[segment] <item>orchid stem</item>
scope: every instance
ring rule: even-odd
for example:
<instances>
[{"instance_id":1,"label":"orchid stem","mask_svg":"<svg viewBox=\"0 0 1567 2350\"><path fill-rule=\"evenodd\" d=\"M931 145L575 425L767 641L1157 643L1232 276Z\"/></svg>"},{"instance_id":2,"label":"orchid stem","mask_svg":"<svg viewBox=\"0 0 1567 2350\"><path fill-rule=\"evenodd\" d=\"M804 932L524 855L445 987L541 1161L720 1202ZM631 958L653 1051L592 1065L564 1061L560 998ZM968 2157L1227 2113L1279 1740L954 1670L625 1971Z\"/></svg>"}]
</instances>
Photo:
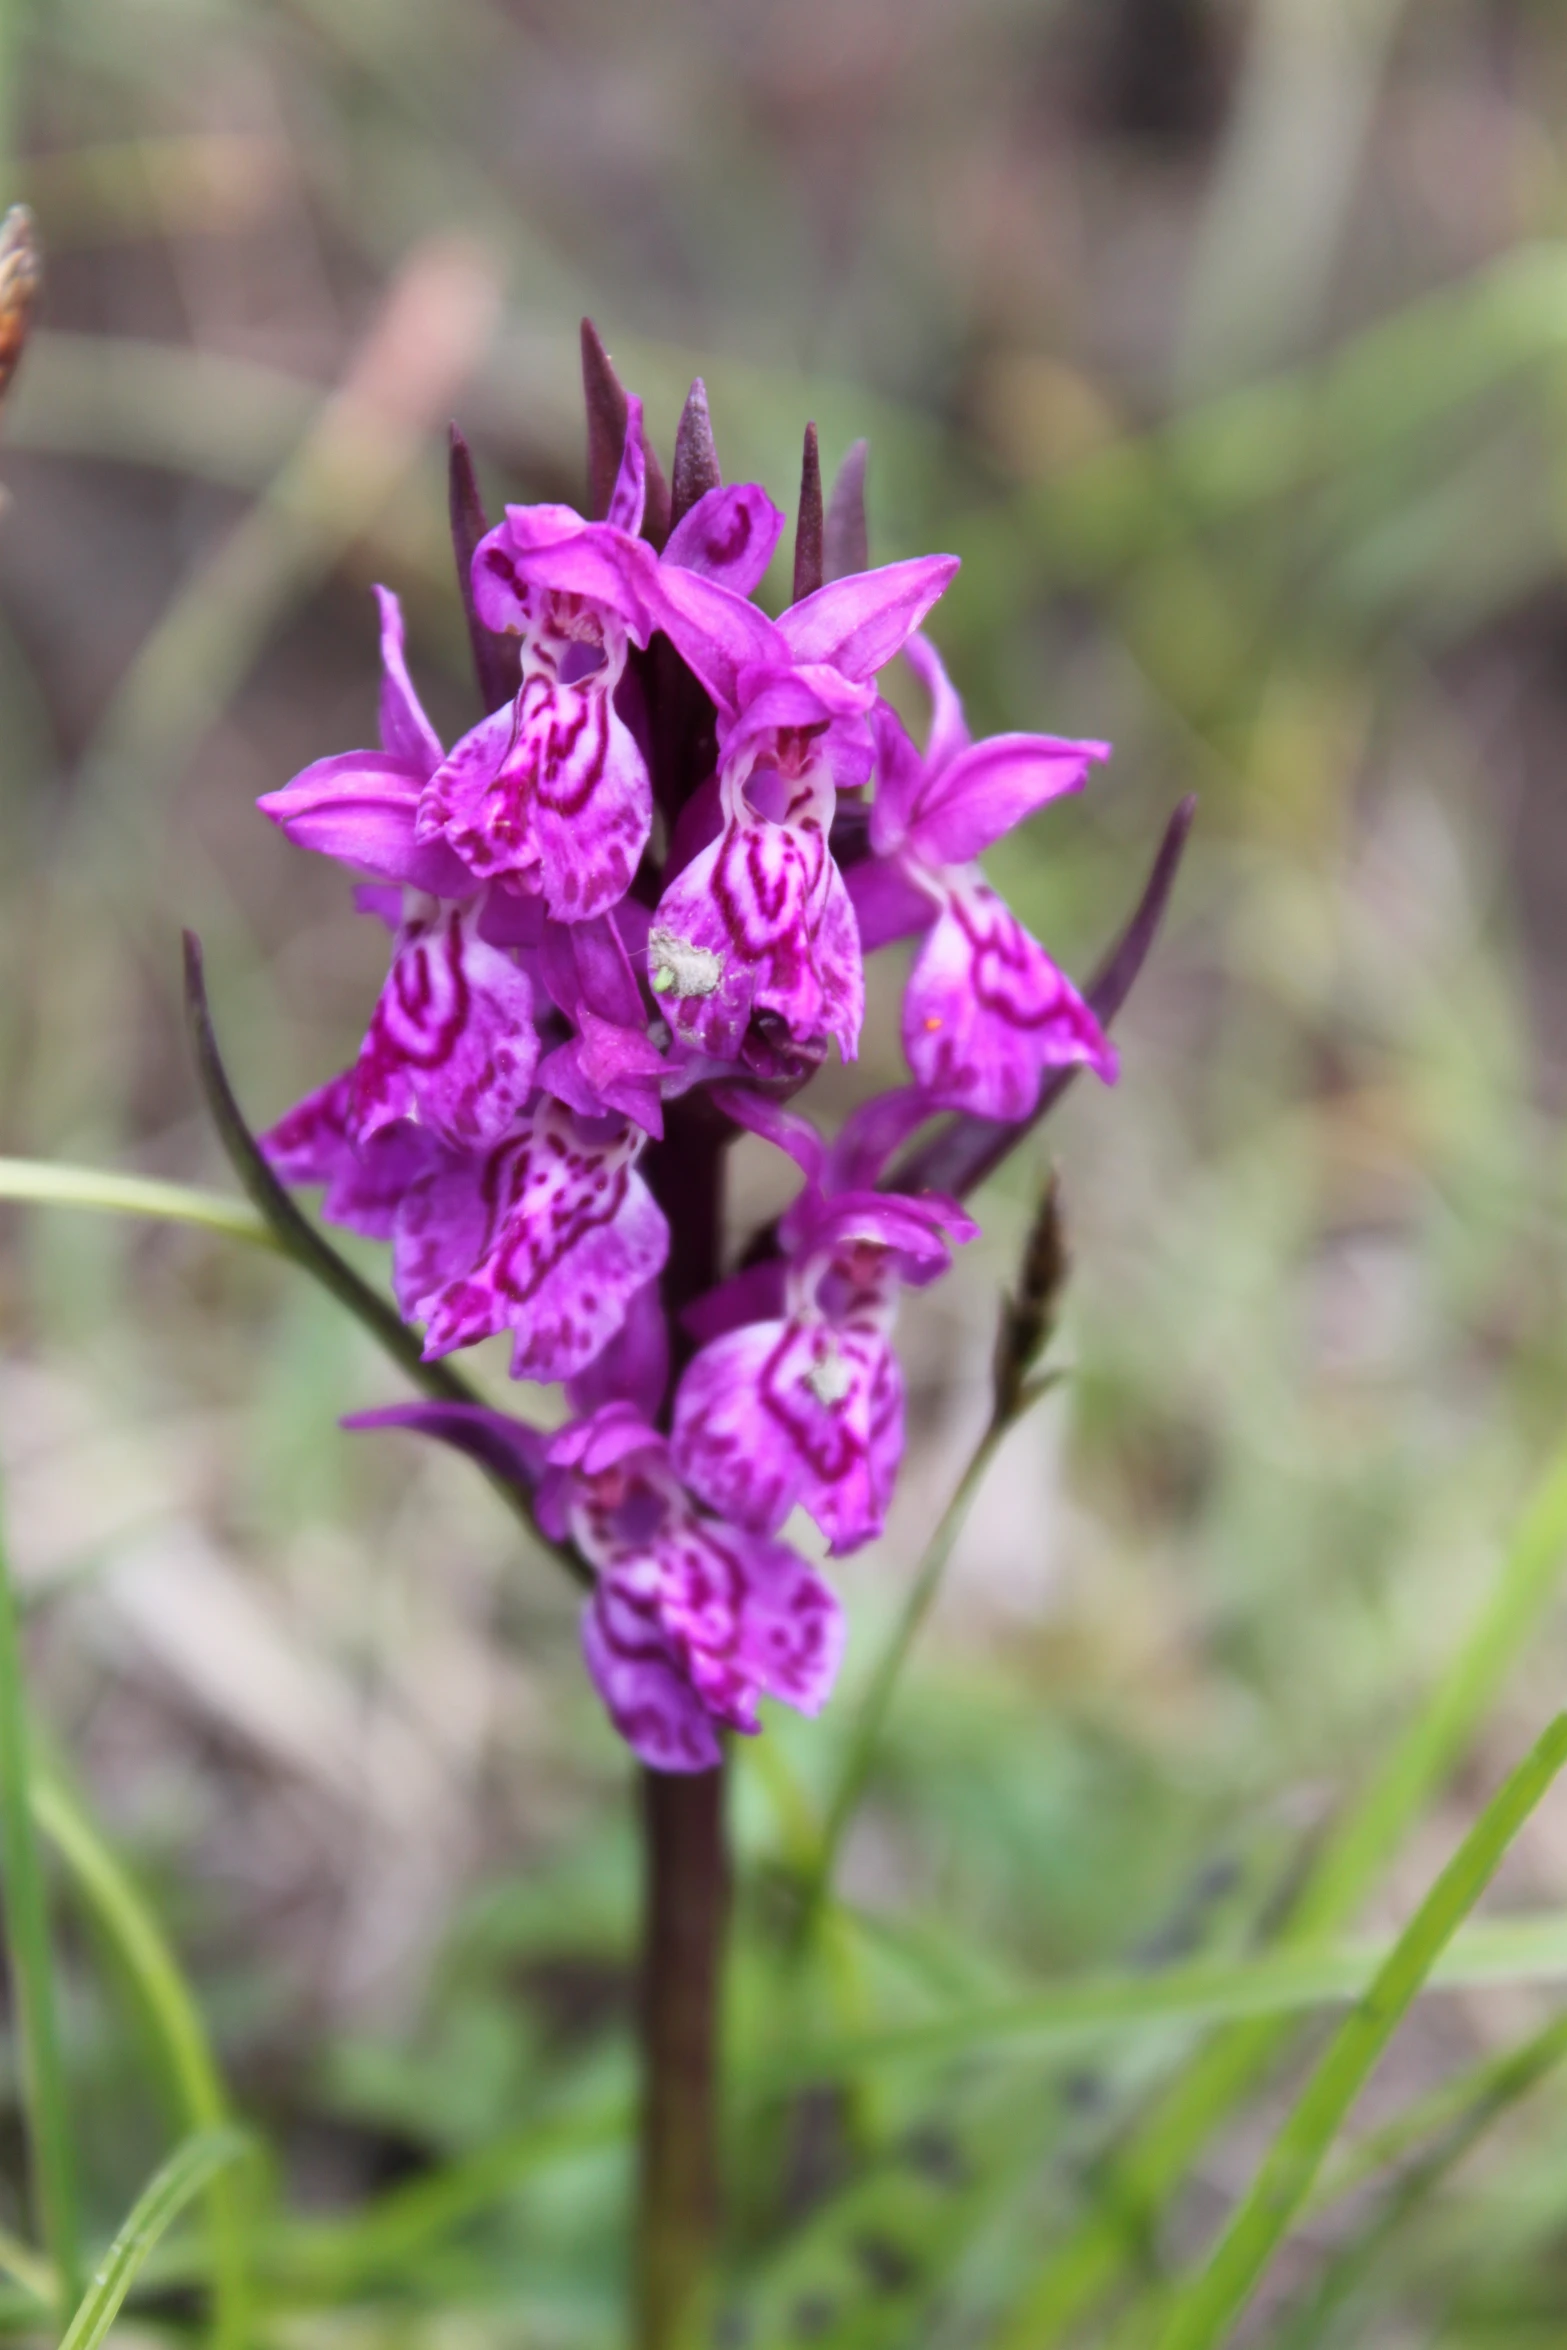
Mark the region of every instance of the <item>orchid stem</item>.
<instances>
[{"instance_id":1,"label":"orchid stem","mask_svg":"<svg viewBox=\"0 0 1567 2350\"><path fill-rule=\"evenodd\" d=\"M643 1771L640 1790L646 1860L643 1999L644 2072L637 2252L637 2350L693 2350L708 2337L713 2307L719 2196L716 2116L721 1968L729 1883L724 1834L725 1771L686 1776Z\"/></svg>"},{"instance_id":2,"label":"orchid stem","mask_svg":"<svg viewBox=\"0 0 1567 2350\"><path fill-rule=\"evenodd\" d=\"M718 2154L719 2023L729 1884L724 1815L725 1769L695 1775L642 1771L640 1816L644 1858L641 2012L643 2068L635 2275L636 2350L694 2350L709 2337L714 2306L721 2211ZM662 1286L673 1342L671 1388L693 1347L680 1316L718 1277L722 1222L724 1154L734 1128L693 1098L668 1105L665 1136L646 1153L645 1172L670 1224L670 1253Z\"/></svg>"}]
</instances>

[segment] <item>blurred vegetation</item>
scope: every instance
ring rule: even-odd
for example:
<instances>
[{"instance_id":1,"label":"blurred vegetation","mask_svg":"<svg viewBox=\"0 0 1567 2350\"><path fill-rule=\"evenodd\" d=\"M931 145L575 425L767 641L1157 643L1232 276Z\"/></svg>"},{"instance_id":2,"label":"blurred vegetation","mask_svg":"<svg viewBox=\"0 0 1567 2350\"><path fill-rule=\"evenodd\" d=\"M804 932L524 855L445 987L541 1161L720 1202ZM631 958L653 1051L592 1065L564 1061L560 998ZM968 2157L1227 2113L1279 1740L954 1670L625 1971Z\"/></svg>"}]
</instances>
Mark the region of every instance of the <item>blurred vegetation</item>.
<instances>
[{"instance_id":1,"label":"blurred vegetation","mask_svg":"<svg viewBox=\"0 0 1567 2350\"><path fill-rule=\"evenodd\" d=\"M1074 1091L1053 1126L1075 1266L1058 1358L1073 1375L1004 1447L908 1677L810 1962L793 1957L787 1884L853 1722L853 1693L979 1426L993 1317L1044 1171L1043 1151L990 1189L985 1243L904 1321L918 1432L895 1528L843 1574L856 1626L844 1702L819 1726L780 1720L740 1758L730 2174L736 2343L1141 2346L1221 2225L1325 2033L1308 2015L1351 1933L1394 1932L1553 1708L1567 1662L1560 1479L1508 1544L1564 1430L1567 529L1567 27L1542 0L669 0L546 11L529 0L10 0L0 10L0 194L37 210L49 287L0 450L0 1150L222 1184L179 1034L177 930L200 928L236 1080L258 1123L343 1063L374 992L378 948L342 888L255 817L253 796L374 722L373 579L405 593L419 678L448 734L473 714L445 534L441 428L461 417L493 499L579 494L576 320L590 310L666 444L691 374L705 375L725 466L790 502L807 415L830 463L868 434L874 552L965 556L935 628L979 723L1112 736L1114 764L997 862L1020 910L1082 972L1132 900L1166 812L1190 788L1203 806L1171 923L1124 1021L1120 1088ZM284 1268L219 1236L7 1208L0 1254L0 1451L46 1785L97 1820L164 1922L272 2173L226 2189L249 2216L261 2337L281 2344L614 2343L623 2267L635 1876L623 1762L577 1670L572 1595L461 1465L335 1423L398 1389L365 1340ZM1494 1907L1543 1930L1471 1955L1409 2018L1241 2337L1277 2346L1558 2343L1567 2299L1567 2078L1556 2064L1567 1863L1559 1800L1511 1845ZM216 2163L224 2100L190 2101L193 2027L65 1835L58 2019L95 2246L187 2125ZM134 2287L138 2338L189 2333L207 2237L175 2228ZM26 2229L16 2066L3 2075L4 2227ZM880 982L859 1083L896 1077L895 985ZM1 2240L8 2323L36 2332L39 2303ZM736 1231L772 1199L761 1153L741 1158ZM1049 2003L1080 1978L1110 1991L1092 2031Z\"/></svg>"}]
</instances>

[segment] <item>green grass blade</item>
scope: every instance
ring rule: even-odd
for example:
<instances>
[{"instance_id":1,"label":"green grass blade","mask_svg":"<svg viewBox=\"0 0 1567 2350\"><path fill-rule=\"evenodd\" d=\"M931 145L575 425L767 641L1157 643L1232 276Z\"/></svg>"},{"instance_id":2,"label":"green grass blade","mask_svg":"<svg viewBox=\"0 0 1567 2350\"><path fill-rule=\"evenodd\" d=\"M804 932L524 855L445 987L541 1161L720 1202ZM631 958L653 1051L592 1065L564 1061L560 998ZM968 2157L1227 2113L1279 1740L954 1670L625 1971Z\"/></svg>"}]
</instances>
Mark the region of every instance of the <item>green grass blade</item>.
<instances>
[{"instance_id":1,"label":"green grass blade","mask_svg":"<svg viewBox=\"0 0 1567 2350\"><path fill-rule=\"evenodd\" d=\"M0 2230L0 2272L12 2279L42 2308L52 2310L60 2300L59 2282L51 2263L7 2230Z\"/></svg>"},{"instance_id":2,"label":"green grass blade","mask_svg":"<svg viewBox=\"0 0 1567 2350\"><path fill-rule=\"evenodd\" d=\"M80 2254L74 2151L61 2057L54 1997L53 1962L44 1889L29 1796L32 1764L26 1720L16 1616L8 1562L0 1539L0 1865L4 1879L5 1930L17 2020L31 2171L40 2228L51 2255L64 2313L73 2306L80 2292Z\"/></svg>"},{"instance_id":3,"label":"green grass blade","mask_svg":"<svg viewBox=\"0 0 1567 2350\"><path fill-rule=\"evenodd\" d=\"M1025 2046L1034 2052L1121 2042L1132 2032L1209 2028L1246 2019L1283 2019L1364 1997L1394 1948L1385 1941L1277 1947L1246 1959L1192 1962L1155 1971L1116 1973L1061 1983L1024 1997L957 2007L917 2021L833 2040L801 2040L746 2068L736 2079L737 2092L759 2098L902 2064L967 2059ZM1473 1924L1455 1937L1431 1969L1427 1987L1433 1991L1567 1980L1567 1913Z\"/></svg>"},{"instance_id":4,"label":"green grass blade","mask_svg":"<svg viewBox=\"0 0 1567 2350\"><path fill-rule=\"evenodd\" d=\"M1555 2016L1543 2029L1518 2046L1464 2069L1403 2109L1393 2120L1362 2136L1314 2190L1310 2207L1314 2213L1329 2207L1401 2161L1405 2155L1428 2140L1471 2143L1475 2133L1525 2097L1567 2058L1567 2015Z\"/></svg>"},{"instance_id":5,"label":"green grass blade","mask_svg":"<svg viewBox=\"0 0 1567 2350\"><path fill-rule=\"evenodd\" d=\"M1470 1831L1326 2052L1271 2147L1208 2264L1171 2306L1160 2350L1213 2350L1245 2306L1309 2192L1339 2127L1439 1957L1493 1875L1506 1851L1567 1760L1567 1713L1557 1717Z\"/></svg>"},{"instance_id":6,"label":"green grass blade","mask_svg":"<svg viewBox=\"0 0 1567 2350\"><path fill-rule=\"evenodd\" d=\"M122 2225L64 2335L60 2350L93 2350L106 2338L137 2274L152 2249L186 2205L222 2171L254 2151L254 2141L245 2133L231 2127L198 2132L185 2140L149 2182Z\"/></svg>"},{"instance_id":7,"label":"green grass blade","mask_svg":"<svg viewBox=\"0 0 1567 2350\"><path fill-rule=\"evenodd\" d=\"M14 1158L0 1158L0 1199L123 1214L186 1224L275 1249L278 1242L251 1206L222 1194L154 1179L121 1175L87 1168Z\"/></svg>"},{"instance_id":8,"label":"green grass blade","mask_svg":"<svg viewBox=\"0 0 1567 2350\"><path fill-rule=\"evenodd\" d=\"M65 1865L81 1899L119 1961L148 2020L175 2108L184 2127L194 2133L220 2128L229 2120L226 2094L201 2014L177 1961L146 1901L84 1813L55 1779L39 1775L32 1784L32 1814ZM235 2181L216 2173L212 2179L213 2340L225 2350L235 2350L245 2335L249 2297L244 2218Z\"/></svg>"},{"instance_id":9,"label":"green grass blade","mask_svg":"<svg viewBox=\"0 0 1567 2350\"><path fill-rule=\"evenodd\" d=\"M1476 1626L1388 1756L1327 1839L1282 1929L1286 1939L1303 1941L1334 1932L1352 1916L1432 1794L1455 1768L1557 1588L1567 1553L1567 1450L1565 1443L1554 1457L1519 1523L1494 1590ZM1083 2311L1114 2284L1130 2249L1145 2239L1156 2209L1184 2182L1201 2147L1267 2069L1287 2028L1287 2019L1264 2015L1238 2024L1211 2044L1158 2101L1120 2158L1099 2209L1043 2264L996 2350L1051 2350Z\"/></svg>"},{"instance_id":10,"label":"green grass blade","mask_svg":"<svg viewBox=\"0 0 1567 2350\"><path fill-rule=\"evenodd\" d=\"M1465 2072L1356 2147L1352 2160L1312 2195L1308 2208L1313 2215L1403 2153L1420 2138L1434 2136L1436 2143L1399 2175L1370 2218L1324 2265L1308 2296L1287 2321L1272 2350L1313 2350L1333 2336L1342 2311L1385 2266L1385 2255L1397 2237L1485 2133L1567 2058L1567 2016L1559 2016L1524 2044Z\"/></svg>"}]
</instances>

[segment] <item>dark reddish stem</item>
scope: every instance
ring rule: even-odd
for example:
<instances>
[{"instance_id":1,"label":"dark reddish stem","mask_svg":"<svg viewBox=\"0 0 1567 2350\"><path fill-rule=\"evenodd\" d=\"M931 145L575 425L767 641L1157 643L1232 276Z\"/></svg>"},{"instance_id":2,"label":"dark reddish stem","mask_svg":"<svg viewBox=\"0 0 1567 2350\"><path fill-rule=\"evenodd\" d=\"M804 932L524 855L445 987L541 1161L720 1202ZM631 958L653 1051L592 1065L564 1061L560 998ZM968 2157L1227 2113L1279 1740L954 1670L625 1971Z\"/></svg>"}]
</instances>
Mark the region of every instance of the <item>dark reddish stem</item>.
<instances>
[{"instance_id":1,"label":"dark reddish stem","mask_svg":"<svg viewBox=\"0 0 1567 2350\"><path fill-rule=\"evenodd\" d=\"M636 2350L691 2350L705 2338L711 2313L719 2226L718 2111L719 2016L729 1877L724 1828L724 1771L693 1775L642 1772L641 1807L645 1860L641 2012L643 2075L637 2239ZM681 1311L718 1278L721 1237L723 1156L732 1129L699 1094L667 1105L666 1137L648 1151L643 1167L669 1222L672 1248L662 1287L674 1344L673 1380L692 1350L680 1327Z\"/></svg>"}]
</instances>

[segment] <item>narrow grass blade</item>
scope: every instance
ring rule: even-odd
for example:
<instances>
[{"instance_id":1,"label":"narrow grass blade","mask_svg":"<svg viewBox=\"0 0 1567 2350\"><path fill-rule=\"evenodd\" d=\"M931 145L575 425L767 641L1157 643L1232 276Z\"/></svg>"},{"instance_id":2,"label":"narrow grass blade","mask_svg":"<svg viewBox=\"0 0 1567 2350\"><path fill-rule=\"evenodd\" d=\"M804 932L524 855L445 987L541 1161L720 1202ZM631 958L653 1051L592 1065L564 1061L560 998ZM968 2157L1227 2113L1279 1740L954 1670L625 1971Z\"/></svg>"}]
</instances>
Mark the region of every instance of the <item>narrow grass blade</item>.
<instances>
[{"instance_id":1,"label":"narrow grass blade","mask_svg":"<svg viewBox=\"0 0 1567 2350\"><path fill-rule=\"evenodd\" d=\"M1205 2270L1176 2298L1161 2338L1161 2350L1213 2350L1242 2311L1310 2191L1333 2137L1442 1952L1489 1882L1509 1846L1567 1761L1566 1713L1554 1721L1473 1827L1323 2057L1256 2174Z\"/></svg>"},{"instance_id":2,"label":"narrow grass blade","mask_svg":"<svg viewBox=\"0 0 1567 2350\"><path fill-rule=\"evenodd\" d=\"M1249 1959L1197 1962L1148 1973L1110 1974L1062 1983L1022 1998L959 2006L916 2022L833 2040L800 2040L741 2073L740 2092L758 2097L865 2074L885 2067L996 2055L1008 2049L1071 2050L1102 2042L1123 2042L1130 2033L1177 2029L1205 2029L1246 2019L1280 2020L1365 1997L1394 1947L1386 1941L1279 1947ZM1567 1914L1471 1924L1439 1955L1425 1987L1434 1991L1520 1983L1567 1982Z\"/></svg>"},{"instance_id":3,"label":"narrow grass blade","mask_svg":"<svg viewBox=\"0 0 1567 2350\"><path fill-rule=\"evenodd\" d=\"M1466 2072L1355 2149L1354 2158L1312 2196L1307 2210L1314 2213L1400 2156L1422 2136L1435 2136L1435 2143L1399 2175L1370 2218L1326 2262L1307 2297L1286 2322L1272 2350L1314 2350L1336 2335L1340 2314L1366 2284L1385 2269L1385 2256L1399 2233L1417 2216L1447 2177L1494 2124L1522 2100L1567 2057L1567 2016L1559 2016L1523 2045Z\"/></svg>"},{"instance_id":4,"label":"narrow grass blade","mask_svg":"<svg viewBox=\"0 0 1567 2350\"><path fill-rule=\"evenodd\" d=\"M217 1193L149 1178L126 1176L94 1169L13 1158L0 1158L0 1200L24 1201L44 1205L102 1211L186 1224L274 1249L279 1245L261 1218L245 1202Z\"/></svg>"},{"instance_id":5,"label":"narrow grass blade","mask_svg":"<svg viewBox=\"0 0 1567 2350\"><path fill-rule=\"evenodd\" d=\"M49 2261L6 2230L0 2230L0 2272L12 2279L43 2309L54 2309L60 2298L59 2281Z\"/></svg>"},{"instance_id":6,"label":"narrow grass blade","mask_svg":"<svg viewBox=\"0 0 1567 2350\"><path fill-rule=\"evenodd\" d=\"M221 2128L229 2119L228 2100L199 2007L151 1909L91 1822L56 1780L37 1774L31 1787L33 1818L66 1867L80 1897L119 1962L148 2021L174 2107L184 2127L193 2132ZM249 2287L244 2219L233 2180L215 2175L211 2189L213 2305L212 2337L219 2350L235 2350L245 2337Z\"/></svg>"},{"instance_id":7,"label":"narrow grass blade","mask_svg":"<svg viewBox=\"0 0 1567 2350\"><path fill-rule=\"evenodd\" d=\"M1346 1924L1430 1798L1457 1765L1558 1586L1567 1556L1567 1447L1566 1443L1556 1453L1519 1523L1489 1601L1449 1667L1326 1841L1282 1929L1289 1942L1317 1940ZM1117 2162L1098 2207L1045 2262L998 2342L997 2350L1049 2350L1067 2335L1081 2313L1111 2288L1165 2200L1179 2189L1203 2144L1267 2070L1287 2029L1287 2019L1262 2014L1217 2037L1156 2103Z\"/></svg>"},{"instance_id":8,"label":"narrow grass blade","mask_svg":"<svg viewBox=\"0 0 1567 2350\"><path fill-rule=\"evenodd\" d=\"M200 2132L186 2139L150 2181L123 2223L65 2333L59 2350L94 2350L107 2336L136 2276L155 2245L182 2210L216 2175L254 2151L254 2142L244 2131L224 2128Z\"/></svg>"},{"instance_id":9,"label":"narrow grass blade","mask_svg":"<svg viewBox=\"0 0 1567 2350\"><path fill-rule=\"evenodd\" d=\"M5 1930L18 2032L31 2173L40 2227L54 2267L64 2313L74 2305L80 2291L80 2255L74 2152L54 2001L53 1963L43 1882L30 1805L31 1758L24 1703L20 1652L8 1561L0 1537L0 1863L4 1879Z\"/></svg>"}]
</instances>

